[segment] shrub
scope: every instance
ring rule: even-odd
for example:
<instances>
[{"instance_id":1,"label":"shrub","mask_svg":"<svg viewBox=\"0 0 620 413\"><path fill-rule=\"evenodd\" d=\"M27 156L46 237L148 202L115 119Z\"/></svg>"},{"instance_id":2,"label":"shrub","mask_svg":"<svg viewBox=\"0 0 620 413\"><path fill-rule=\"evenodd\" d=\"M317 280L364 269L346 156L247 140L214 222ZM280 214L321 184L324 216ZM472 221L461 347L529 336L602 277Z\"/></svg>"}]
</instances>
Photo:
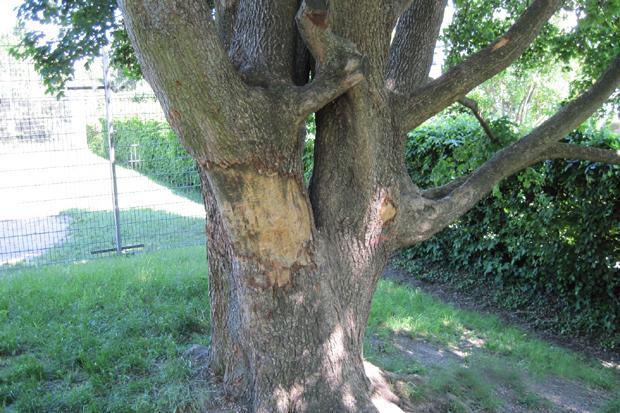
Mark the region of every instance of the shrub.
<instances>
[{"instance_id":1,"label":"shrub","mask_svg":"<svg viewBox=\"0 0 620 413\"><path fill-rule=\"evenodd\" d=\"M403 256L410 267L424 271L423 277L448 282L465 289L484 289L494 301L509 309L527 309L534 319L567 333L583 333L597 336L603 345L613 348L620 342L620 181L620 167L581 161L545 161L505 180L487 197L457 222L433 238L404 252ZM461 117L453 120L442 119L412 132L407 143L407 166L414 182L423 187L440 185L471 171L496 150L475 122ZM619 138L608 132L583 129L572 134L564 141L613 149L620 149ZM517 138L514 126L503 119L491 125L504 145ZM467 269L459 272L445 270L451 268ZM442 270L425 272L434 267Z\"/></svg>"},{"instance_id":2,"label":"shrub","mask_svg":"<svg viewBox=\"0 0 620 413\"><path fill-rule=\"evenodd\" d=\"M140 172L169 187L183 190L183 192L189 192L192 199L200 199L199 178L195 163L179 142L175 134L165 122L133 118L114 122L115 150L116 160L119 165L136 169ZM100 127L89 126L87 132L87 139L88 145L92 152L107 159L108 155L107 131L105 121L101 120Z\"/></svg>"}]
</instances>

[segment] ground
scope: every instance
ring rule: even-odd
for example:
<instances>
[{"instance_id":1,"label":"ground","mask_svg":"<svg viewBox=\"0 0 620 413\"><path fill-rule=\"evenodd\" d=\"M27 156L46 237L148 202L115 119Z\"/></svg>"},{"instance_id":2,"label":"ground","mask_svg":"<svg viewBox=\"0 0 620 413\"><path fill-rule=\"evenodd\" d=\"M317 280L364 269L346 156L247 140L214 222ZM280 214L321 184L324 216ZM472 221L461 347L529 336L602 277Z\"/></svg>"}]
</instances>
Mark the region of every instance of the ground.
<instances>
[{"instance_id":1,"label":"ground","mask_svg":"<svg viewBox=\"0 0 620 413\"><path fill-rule=\"evenodd\" d=\"M0 280L0 402L0 409L9 412L79 411L196 412L222 413L240 411L231 401L219 395L217 381L188 350L195 344L208 346L209 316L205 253L202 247L99 260L65 267L48 266L4 273ZM408 400L411 412L579 412L608 413L617 412L620 405L620 372L616 367L540 339L522 327L515 327L492 314L458 308L426 293L405 274L389 274L380 282L370 315L365 348L366 359L384 371L371 370L388 378L397 393Z\"/></svg>"}]
</instances>

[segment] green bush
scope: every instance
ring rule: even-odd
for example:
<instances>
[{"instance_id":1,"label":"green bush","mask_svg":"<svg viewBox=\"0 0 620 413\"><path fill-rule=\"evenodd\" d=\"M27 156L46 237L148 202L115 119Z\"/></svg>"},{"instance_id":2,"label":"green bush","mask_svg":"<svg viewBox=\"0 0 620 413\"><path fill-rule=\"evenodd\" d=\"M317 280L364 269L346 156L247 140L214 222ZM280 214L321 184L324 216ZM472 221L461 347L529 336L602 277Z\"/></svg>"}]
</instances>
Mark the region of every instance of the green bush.
<instances>
[{"instance_id":1,"label":"green bush","mask_svg":"<svg viewBox=\"0 0 620 413\"><path fill-rule=\"evenodd\" d=\"M546 161L505 180L487 197L457 222L433 238L403 252L404 262L424 277L451 283L461 288L487 291L493 300L509 309L526 309L533 319L548 327L553 327L565 333L581 333L596 336L604 346L613 348L620 343L620 213L620 167L597 163L577 161ZM471 171L496 150L474 121L460 117L451 120L442 119L410 133L407 148L408 170L414 181L422 187L440 185ZM564 141L620 150L620 138L604 131L584 130L569 135ZM504 145L517 138L515 127L505 120L500 120L491 125Z\"/></svg>"},{"instance_id":2,"label":"green bush","mask_svg":"<svg viewBox=\"0 0 620 413\"><path fill-rule=\"evenodd\" d=\"M200 200L200 191L199 178L195 163L179 142L175 134L165 122L134 118L114 122L115 150L116 160L119 165L126 167L133 168L170 188L177 189L195 200ZM107 131L105 121L101 120L101 126L88 126L87 133L87 143L92 152L107 159L108 155Z\"/></svg>"}]
</instances>

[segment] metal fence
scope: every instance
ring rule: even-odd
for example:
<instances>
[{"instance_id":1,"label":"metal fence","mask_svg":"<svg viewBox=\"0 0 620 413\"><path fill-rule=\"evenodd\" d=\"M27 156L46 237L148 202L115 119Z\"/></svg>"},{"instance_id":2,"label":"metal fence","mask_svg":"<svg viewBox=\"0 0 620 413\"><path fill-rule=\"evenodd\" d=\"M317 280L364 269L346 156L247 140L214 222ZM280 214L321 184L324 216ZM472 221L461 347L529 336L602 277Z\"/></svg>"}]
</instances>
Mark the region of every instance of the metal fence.
<instances>
[{"instance_id":1,"label":"metal fence","mask_svg":"<svg viewBox=\"0 0 620 413\"><path fill-rule=\"evenodd\" d=\"M194 164L174 137L151 90L140 81L126 91L117 91L119 80L103 67L101 59L91 66L91 70L78 73L63 98L47 95L31 63L14 60L7 52L8 46L0 46L0 270L18 266L73 262L129 251L133 252L204 244L204 209L200 198L199 181Z\"/></svg>"}]
</instances>

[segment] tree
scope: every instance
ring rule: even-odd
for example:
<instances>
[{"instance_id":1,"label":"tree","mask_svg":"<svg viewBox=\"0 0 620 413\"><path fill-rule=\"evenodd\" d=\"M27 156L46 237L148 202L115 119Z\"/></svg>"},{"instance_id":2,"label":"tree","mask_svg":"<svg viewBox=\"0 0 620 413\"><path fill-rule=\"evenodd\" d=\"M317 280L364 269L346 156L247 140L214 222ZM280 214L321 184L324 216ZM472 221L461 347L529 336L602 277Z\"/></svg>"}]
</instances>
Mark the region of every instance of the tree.
<instances>
[{"instance_id":1,"label":"tree","mask_svg":"<svg viewBox=\"0 0 620 413\"><path fill-rule=\"evenodd\" d=\"M456 2L457 7L479 4L523 12L510 27L484 48L457 59L440 78L427 79L446 4L446 0L306 0L300 1L218 0L212 5L202 0L118 0L118 6L143 74L155 91L171 125L199 166L206 209L212 325L209 367L222 376L225 387L256 412L385 412L399 401L388 393L379 393L365 374L362 346L371 300L381 273L390 256L399 249L428 239L472 207L502 179L540 160L556 158L586 159L620 164L620 153L559 142L605 103L615 91L620 79L619 43L605 46L609 53L596 56L608 66L596 72L598 80L523 138L499 151L472 174L441 187L420 189L409 180L403 161L407 133L516 61L524 52L544 54L549 48L530 48L541 32L549 34L548 20L563 6L561 0L534 0L524 11L516 1ZM302 162L305 118L316 112L316 136L313 173L309 187L304 184ZM103 3L84 1L63 3L45 17L71 26L75 13L88 21L87 5ZM24 54L57 57L46 67L63 66L62 47L37 50L35 38ZM22 17L38 19L49 2L30 1L21 9ZM618 23L618 3L609 1L604 6ZM98 33L119 29L116 23L90 27ZM104 14L115 23L112 1ZM108 42L97 34L98 46ZM68 43L83 41L77 34Z\"/></svg>"}]
</instances>

